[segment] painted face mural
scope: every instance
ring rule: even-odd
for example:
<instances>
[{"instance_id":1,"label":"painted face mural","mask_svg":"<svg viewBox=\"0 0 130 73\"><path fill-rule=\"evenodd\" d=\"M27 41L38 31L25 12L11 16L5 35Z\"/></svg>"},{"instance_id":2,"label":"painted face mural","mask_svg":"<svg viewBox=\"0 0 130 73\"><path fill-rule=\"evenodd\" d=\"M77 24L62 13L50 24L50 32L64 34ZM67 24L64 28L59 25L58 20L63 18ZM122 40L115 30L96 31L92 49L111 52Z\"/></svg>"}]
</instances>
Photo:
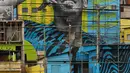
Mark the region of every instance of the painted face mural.
<instances>
[{"instance_id":1,"label":"painted face mural","mask_svg":"<svg viewBox=\"0 0 130 73\"><path fill-rule=\"evenodd\" d=\"M42 12L41 15L37 12L36 13L32 13L32 15L32 16L29 20L25 19L25 39L31 43L34 47L35 49L39 51L46 50L46 55L50 57L51 56L62 55L60 54L68 53L69 51L68 42L65 40L68 40L68 30L71 30L71 40L72 44L77 41L81 42L81 44L96 44L97 27L96 29L97 24L96 19L97 21L97 14L96 9L95 11L93 7L96 3L97 4L107 5L112 4L110 3L114 1L111 1L106 4L106 2L101 0L100 0L97 2L96 2L93 0L89 0L87 4L86 1L88 0L52 0L46 1L44 0L40 7L35 4L34 6L32 3L32 8L30 5L30 9L32 9L31 8L35 10L34 7L37 8L39 7L39 12ZM117 43L118 32L115 30L118 30L118 22L115 21L119 20L115 17L120 14L117 12L113 12L101 11L101 13L100 20L101 20L100 24L102 25L101 28L101 38L100 42L101 44L112 43ZM52 18L51 17L49 13L52 12L54 13L53 19L54 17L54 20L47 20L51 22L47 25L43 22L39 23L37 21L39 20L44 21L45 17L50 18ZM76 58L76 54L78 50L79 46L77 47L72 49L73 53L74 54ZM81 24L82 26L82 27L87 29L84 33L84 29L82 32L82 38L81 37ZM85 7L89 8L87 9L91 9L93 10L83 11L84 6ZM49 11L49 8L47 8L51 5L52 5L53 11ZM33 19L33 16L37 16L36 19L37 20L30 20L32 19ZM29 5L25 5L23 4L24 9L26 7L24 6L29 6ZM71 25L71 29L67 26ZM117 33L117 34L110 34L108 33ZM115 5L119 4L115 2L114 2ZM39 18L42 16L44 18ZM113 22L109 22L112 20L113 20ZM28 16L30 12L27 14ZM46 16L47 13L48 11L48 16L47 14ZM32 11L31 10L27 10L30 11ZM44 11L45 12L41 11L44 10ZM33 14L37 14L35 15L33 15ZM103 33L106 32L108 32L107 33ZM75 47L75 46L76 45L72 46ZM23 7L18 7L21 8ZM85 48L88 49L90 48ZM37 2L36 0L35 2ZM45 10L43 9L47 9ZM25 14L24 12L23 14ZM82 40L82 42L80 41ZM26 17L27 19L27 16ZM109 31L110 30L112 31Z\"/></svg>"},{"instance_id":2,"label":"painted face mural","mask_svg":"<svg viewBox=\"0 0 130 73\"><path fill-rule=\"evenodd\" d=\"M106 5L105 2L98 1L98 2L89 1L86 4L87 0L57 0L51 1L53 0L46 1L46 0L40 5L40 8L38 5L37 7L41 13L45 8L47 10L34 20L27 21L25 18L25 39L31 42L37 50L41 50L45 49L43 46L45 43L46 45L47 54L48 56L61 53L69 51L68 50L67 45L69 44L67 43L69 30L71 31L70 38L71 36L71 43L78 48L80 46L76 44L73 43L76 42L80 42L80 44L96 44L97 28L96 29L97 24L96 19L97 21L97 13L94 9L93 6L98 3L100 6L100 2L104 5ZM102 15L101 13L100 20L101 28L100 30L102 34L101 35L101 39L100 43L105 43L107 42L108 44L113 43L117 43L118 38L115 38L119 36L119 32L117 31L119 27L118 25L119 23L115 21L119 20L115 17L120 14L119 13L115 11L116 12L107 12L101 11ZM47 7L51 5L52 5L53 11L48 12L54 12L54 20L50 21L51 22L47 25L43 22L39 23L36 21L43 19L43 21L46 20L46 16L48 18L52 18L48 15L45 15L49 9ZM83 11L84 6L85 7L89 8L87 9L91 9L93 10ZM81 37L81 27L78 27L82 25L83 29L82 34L82 39ZM110 3L113 1L111 1L106 4L110 5L108 4L114 5ZM34 16L36 16L40 15L38 12ZM84 32L83 28L86 28L86 31ZM34 4L33 8L37 6ZM69 25L71 25L71 29L70 30ZM113 22L109 22L112 20L113 20ZM46 26L48 27L44 28L44 26ZM32 28L27 28L29 27L34 27ZM116 33L114 34L109 34L111 33ZM115 5L117 4L115 1ZM44 17L42 19L41 16ZM46 40L44 43L44 39ZM33 15L34 13L33 12L32 17ZM33 17L32 18L29 19L33 19ZM44 33L45 30L45 35ZM25 17L27 18L27 16ZM110 30L112 31L109 31ZM113 40L110 40L111 39ZM81 41L82 40L82 43ZM39 45L41 46L38 46ZM58 46L55 46L56 45ZM75 50L76 52L76 49Z\"/></svg>"},{"instance_id":3,"label":"painted face mural","mask_svg":"<svg viewBox=\"0 0 130 73\"><path fill-rule=\"evenodd\" d=\"M57 4L56 2L58 9L59 7L61 11L66 12L72 13L73 12L77 12L82 10L83 2L82 0L57 0Z\"/></svg>"},{"instance_id":4,"label":"painted face mural","mask_svg":"<svg viewBox=\"0 0 130 73\"><path fill-rule=\"evenodd\" d=\"M76 41L73 39L75 38L81 38L79 37L81 34L77 32L81 32L81 28L75 26L83 25L83 23L86 24L82 27L87 29L87 31L82 31L82 43L87 45L90 44L96 44L97 28L97 12L94 8L93 6L96 4L98 4L102 6L108 6L108 8L112 8L109 6L113 5L117 7L117 11L108 10L101 10L100 14L100 33L101 31L100 38L100 44L115 44L119 43L119 22L119 18L118 18L120 14L119 11L119 0L109 0L107 3L106 0L88 0L87 7L88 10L85 12L83 12L84 5L85 1L83 3L83 0L50 0L49 2L45 1L48 3L43 2L40 7L39 10L42 11L46 6L46 12L45 10L43 14L46 14L49 9L48 8L49 5L52 5L53 11L49 11L52 12L54 12L54 20L53 20L47 25L43 22L44 23L40 23L36 22L39 20L25 20L25 39L31 43L34 47L35 49L39 51L46 50L46 55L49 57L60 55L69 52L69 49L68 44L65 38L68 37L68 31L69 27L64 27L70 25L76 27L71 27L71 36L74 35L74 38L72 36L72 41ZM110 58L109 59L113 60L113 57L110 57L109 55L113 56L116 55L117 57L117 51L114 51L115 47L108 46L109 48L99 50L102 52L100 52L101 62L105 62L107 60L104 60ZM105 73L116 72L117 73L118 71L117 63L113 64L107 63L101 63L101 71L98 73ZM97 48L92 49L91 47L87 48L84 48L83 51L86 50L94 50ZM74 54L80 53L81 52L77 52L79 47L78 47L73 51L75 52ZM36 18L44 19L45 16L44 15L40 15L44 17L42 18L38 17ZM37 8L40 6L36 7L36 4L32 9L35 7ZM38 12L37 11L36 16L38 16ZM76 35L80 35L77 37L76 36ZM96 56L97 55L92 55L92 56ZM48 18L52 18L50 17L48 16ZM91 54L89 54L90 56L91 57ZM128 50L124 51L127 52L127 51ZM94 54L96 54L95 51ZM28 6L30 5L25 5ZM105 47L100 47L103 48ZM123 55L123 50L122 53ZM107 67L109 68L104 68ZM84 19L84 23L83 21ZM45 42L44 40L45 38ZM45 44L45 48L44 46Z\"/></svg>"},{"instance_id":5,"label":"painted face mural","mask_svg":"<svg viewBox=\"0 0 130 73\"><path fill-rule=\"evenodd\" d=\"M81 39L81 30L82 14L83 6L87 5L86 1L88 0L54 0L56 1L50 0L51 3L55 3L53 4L54 12L54 22L58 30L64 33L68 36L66 40L69 40L71 44L75 41L79 42L80 44L75 44L73 45L78 47L80 46L82 42ZM40 9L38 10L43 9L46 7L46 4L42 4L39 8ZM70 40L69 38L70 36Z\"/></svg>"},{"instance_id":6,"label":"painted face mural","mask_svg":"<svg viewBox=\"0 0 130 73\"><path fill-rule=\"evenodd\" d=\"M66 40L69 40L72 45L74 41L79 41L77 42L82 43L81 40L81 27L82 17L83 1L81 0L57 0L57 3L53 6L54 8L54 21L58 30L62 32L66 32L64 33L68 36ZM75 44L74 45L78 47L80 47Z\"/></svg>"},{"instance_id":7,"label":"painted face mural","mask_svg":"<svg viewBox=\"0 0 130 73\"><path fill-rule=\"evenodd\" d=\"M56 1L50 0L51 3L55 3L53 4L54 12L54 22L56 26L56 27L58 30L59 31L65 34L66 38L65 36L65 41L69 41L69 44L74 46L71 47L77 47L72 49L72 53L75 57L76 56L76 52L77 52L79 47L80 47L82 43L81 32L82 16L83 5L84 3L88 4L85 2L84 1L86 0L54 0ZM46 4L42 4L39 8L40 9L38 10L43 9L46 7Z\"/></svg>"}]
</instances>

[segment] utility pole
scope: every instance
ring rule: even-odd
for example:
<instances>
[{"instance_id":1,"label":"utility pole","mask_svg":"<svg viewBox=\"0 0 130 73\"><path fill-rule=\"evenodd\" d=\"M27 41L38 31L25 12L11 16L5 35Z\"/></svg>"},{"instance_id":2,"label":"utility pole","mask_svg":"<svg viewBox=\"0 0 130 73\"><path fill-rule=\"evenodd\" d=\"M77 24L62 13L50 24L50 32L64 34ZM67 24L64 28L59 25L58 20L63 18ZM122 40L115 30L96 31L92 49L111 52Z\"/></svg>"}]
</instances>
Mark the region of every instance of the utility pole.
<instances>
[{"instance_id":1,"label":"utility pole","mask_svg":"<svg viewBox=\"0 0 130 73\"><path fill-rule=\"evenodd\" d=\"M102 9L106 8L106 6L102 6L102 7L98 5L96 5L97 15L97 35L96 46L97 50L96 48L97 57L95 58L97 58L97 62L99 62L99 58L100 46L100 10L104 10Z\"/></svg>"},{"instance_id":2,"label":"utility pole","mask_svg":"<svg viewBox=\"0 0 130 73\"><path fill-rule=\"evenodd\" d=\"M96 42L97 46L97 60L99 63L99 57L100 45L100 9L97 9L97 44Z\"/></svg>"},{"instance_id":3,"label":"utility pole","mask_svg":"<svg viewBox=\"0 0 130 73\"><path fill-rule=\"evenodd\" d=\"M71 26L69 22L69 37L68 35L69 39L69 53L70 65L70 73L72 72L72 66L71 68L72 63L71 60L72 62L71 51L72 50L71 47L72 47L71 44L71 37L70 39L71 35L70 37L71 33Z\"/></svg>"},{"instance_id":4,"label":"utility pole","mask_svg":"<svg viewBox=\"0 0 130 73\"><path fill-rule=\"evenodd\" d=\"M21 51L20 50L21 54L21 63L22 61L21 66L22 70L21 68L21 73L26 73L25 66L25 53L24 44L25 46L24 42L22 42ZM24 22L22 22L22 31L25 31L24 30ZM25 32L22 32L22 40L24 40L24 35L23 37L24 33Z\"/></svg>"}]
</instances>

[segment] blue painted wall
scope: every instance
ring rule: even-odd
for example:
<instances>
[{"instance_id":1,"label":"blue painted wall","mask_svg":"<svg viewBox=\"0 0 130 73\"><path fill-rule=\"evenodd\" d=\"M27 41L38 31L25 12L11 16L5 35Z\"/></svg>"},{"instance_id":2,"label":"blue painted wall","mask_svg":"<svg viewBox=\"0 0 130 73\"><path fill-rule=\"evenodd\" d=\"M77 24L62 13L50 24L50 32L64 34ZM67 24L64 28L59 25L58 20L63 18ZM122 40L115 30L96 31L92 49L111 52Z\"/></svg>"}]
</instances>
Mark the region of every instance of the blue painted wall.
<instances>
[{"instance_id":1,"label":"blue painted wall","mask_svg":"<svg viewBox=\"0 0 130 73\"><path fill-rule=\"evenodd\" d=\"M70 65L69 58L68 54L61 54L63 55L56 56L48 57L47 71L47 73L70 73Z\"/></svg>"},{"instance_id":2,"label":"blue painted wall","mask_svg":"<svg viewBox=\"0 0 130 73\"><path fill-rule=\"evenodd\" d=\"M56 29L55 27L49 27L45 28L45 26L55 26L54 22L48 25L42 24L37 23L32 21L25 21L25 39L31 43L35 48L36 50L41 51L46 50L46 54L48 58L48 68L48 72L51 73L54 67L54 66L57 67L61 68L56 70L56 71L59 70L59 73L69 72L70 65L68 64L70 63L64 63L63 59L68 60L69 60L68 55L67 53L66 56L62 57L65 52L66 54L69 50L67 42L66 43L64 39L66 35ZM88 9L86 12L86 18L87 16L86 22L86 26L88 30L89 31L85 32L83 30L83 37L82 35L83 43L84 44L96 44L97 28L96 29L97 23L96 24L97 16L97 12L93 6L95 6L95 4L98 4L102 6L109 6L105 9L109 9L111 5L116 5L116 11L108 11L110 10L105 11L101 11L100 14L101 14L100 18L101 30L100 28L101 33L101 37L100 44L115 44L119 43L119 32L120 34L119 24L120 18L119 20L120 15L119 10L120 12L119 5L120 4L119 0L88 0ZM118 52L114 50L112 50L116 48L114 47L107 46L112 49L108 52L106 52L107 50L102 49L101 52L101 61L99 61L103 63L97 64L96 61L91 58L96 56L96 46L83 46L83 49L81 46L80 49L77 53L77 62L78 60L81 61L81 60L88 61L89 63L89 65L90 73L109 73L113 72L117 73L119 69L117 68L118 64L116 63L105 63L106 60L103 57L107 56L107 54L113 56L117 56L113 51ZM127 73L128 69L126 68L126 72L125 70L125 69L121 72L125 71L126 73ZM44 38L47 41L45 42L44 43ZM59 62L52 62L54 61L61 61ZM107 57L111 59L111 57L109 56ZM106 49L105 45L103 48L105 47ZM53 60L51 61L49 61L49 60ZM126 66L129 67L129 65ZM46 48L43 47L45 46ZM108 68L103 68L106 67ZM122 65L124 65L123 63ZM61 71L63 72L60 72Z\"/></svg>"}]
</instances>

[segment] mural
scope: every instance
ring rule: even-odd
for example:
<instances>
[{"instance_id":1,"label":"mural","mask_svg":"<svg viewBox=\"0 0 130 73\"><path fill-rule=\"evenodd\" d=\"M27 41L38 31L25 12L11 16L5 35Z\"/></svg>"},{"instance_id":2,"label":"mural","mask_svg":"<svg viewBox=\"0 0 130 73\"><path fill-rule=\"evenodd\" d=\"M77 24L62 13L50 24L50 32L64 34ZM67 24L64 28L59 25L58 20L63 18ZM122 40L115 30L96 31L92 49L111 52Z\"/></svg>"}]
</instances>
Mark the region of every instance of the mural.
<instances>
[{"instance_id":1,"label":"mural","mask_svg":"<svg viewBox=\"0 0 130 73\"><path fill-rule=\"evenodd\" d=\"M112 73L110 72L119 73L129 73L130 72L129 67L129 59L130 59L129 55L130 51L129 52L130 46L130 45L110 45L108 46L101 46L102 50L101 48L101 52L100 59L101 57L100 62L100 66L101 64L100 69L100 73Z\"/></svg>"},{"instance_id":2,"label":"mural","mask_svg":"<svg viewBox=\"0 0 130 73\"><path fill-rule=\"evenodd\" d=\"M120 19L120 15L119 10L120 12L119 4L120 4L119 0L70 0L63 0L65 1L59 0L50 0L50 2L45 1L41 0L27 0L22 4L18 6L18 10L19 10L18 14L19 19L24 19L25 23L25 39L33 45L36 51L46 51L46 56L49 57L57 56L63 54L68 53L69 51L69 47L70 47L68 42L71 42L72 50L73 57L75 58L77 53L78 52L81 45L85 45L83 47L87 45L94 45L96 44L97 36L97 21L100 19L100 44L103 45L117 44L120 42L119 37L119 33L120 28L119 23ZM117 56L118 51L114 49L118 47L116 46L108 46L113 49L109 50L101 50L100 58L101 58L100 62L104 62L99 64L101 65L100 69L100 73L118 72L118 66L122 66L115 62L119 60L114 56ZM100 9L100 18L98 18L97 13L98 15L97 6L102 7L100 8L105 7L104 9ZM68 39L68 34L69 34L68 30L71 30L70 34L71 38L71 40ZM96 50L96 48L92 49L88 48L85 48L85 50ZM114 59L114 63L105 63L111 61L113 62ZM79 45L75 44L75 42L79 42ZM109 54L113 56L115 57L108 56ZM100 48L103 48L107 46L104 46ZM119 53L123 55L123 52ZM108 69L103 67L106 67L107 65ZM71 25L70 29L69 25ZM95 51L94 54L96 54ZM74 27L71 26L76 26Z\"/></svg>"},{"instance_id":3,"label":"mural","mask_svg":"<svg viewBox=\"0 0 130 73\"><path fill-rule=\"evenodd\" d=\"M36 22L25 21L26 24L25 25L26 29L25 27L25 34L26 40L32 42L30 43L34 44L34 46L36 49L37 50L41 51L45 49L47 53L47 56L51 56L53 53L53 55L59 52L56 52L56 51L61 50L60 54L61 53L67 48L67 44L63 38L64 38L65 34L62 33L57 30L57 29L53 27L49 28L51 27L47 28L43 28L46 26L42 24L42 25L35 23ZM44 38L45 40L45 47L47 48L44 48ZM51 25L47 25L49 26L53 26L54 24L52 23ZM54 49L55 51L53 51ZM58 46L55 46L56 45Z\"/></svg>"},{"instance_id":4,"label":"mural","mask_svg":"<svg viewBox=\"0 0 130 73\"><path fill-rule=\"evenodd\" d=\"M81 22L86 23L86 27L84 26L87 30L85 33L83 30L83 43L88 44L91 42L93 42L94 43L96 39L94 41L94 38L86 39L84 38L90 36L91 36L96 38L97 32L96 28L97 24L96 22L97 18L97 13L95 8L92 7L96 4L98 4L98 2L88 1L88 9L86 13L86 17L87 17L85 21L81 21L81 19L84 20L82 15L82 18L81 15L85 14L82 12L81 14L81 9L83 12L82 8L78 10L80 13L77 13L77 11L68 12L65 10L60 13L56 13L61 11L55 11L57 9L55 9L56 7L54 7L54 19L51 23L47 25L47 26L49 27L45 28L43 27L47 24L42 24L32 21L25 21L25 26L28 26L25 29L25 36L26 40L30 41L34 46L37 50L43 50L44 39L46 36L46 43L48 42L59 43L61 42L64 43L66 42L67 43L65 39L64 39L67 35L68 30L67 29L69 28L62 28L62 27L61 23L63 24L63 27L67 26L65 25L69 26L69 20L68 22L66 21L68 16L73 17L72 19L70 20L69 18L71 26L76 25L81 25ZM105 41L100 43L105 43L105 42L109 44L112 43L118 43L120 42L116 40L120 40L116 37L119 37L119 31L116 30L119 30L119 17L118 19L119 14L118 10L119 8L118 6L119 2L117 1L113 2L113 1L104 2L104 3L99 1L101 6L105 6L109 5L110 6L106 7L106 10L102 11L101 12L100 20L101 26L100 32L101 30L101 37ZM78 28L74 28L70 30L76 32L72 32L71 35L73 35L74 34L72 33L81 32L81 29L77 27ZM107 8L110 8L111 6L112 5L116 5L117 8L116 9L117 11L112 10L107 11ZM75 14L76 12L78 17L74 17L69 15L68 13L72 14L74 12ZM41 46L36 46L36 44L42 45ZM78 21L74 18L79 18ZM81 36L79 35L81 34L77 33L78 36ZM63 14L61 15L55 15L57 14ZM46 35L44 35L44 30L45 32ZM74 36L76 37L74 38L80 38L78 37ZM92 41L88 42L86 42L90 40ZM58 7L59 6L55 5L53 6L57 6ZM76 20L74 23L74 19ZM54 40L58 40L56 41L58 42L54 41ZM62 44L58 45L60 46ZM114 40L109 40L112 39ZM65 16L66 14L66 18ZM63 21L61 22L59 21ZM51 36L51 40L50 38ZM31 28L28 28L29 27ZM109 31L110 30L112 31ZM32 32L34 33L31 33ZM57 36L57 39L56 38Z\"/></svg>"}]
</instances>

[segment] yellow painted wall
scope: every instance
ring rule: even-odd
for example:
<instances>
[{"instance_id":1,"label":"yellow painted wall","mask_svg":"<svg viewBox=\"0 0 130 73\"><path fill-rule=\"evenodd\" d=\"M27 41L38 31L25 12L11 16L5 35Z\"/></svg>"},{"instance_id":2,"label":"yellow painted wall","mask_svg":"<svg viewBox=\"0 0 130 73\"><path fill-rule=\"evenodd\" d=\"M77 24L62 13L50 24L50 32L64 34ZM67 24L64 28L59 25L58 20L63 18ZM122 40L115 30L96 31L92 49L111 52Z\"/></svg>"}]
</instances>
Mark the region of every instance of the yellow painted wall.
<instances>
[{"instance_id":1,"label":"yellow painted wall","mask_svg":"<svg viewBox=\"0 0 130 73\"><path fill-rule=\"evenodd\" d=\"M43 0L27 0L25 1L21 4L18 6L18 18L21 19L25 20L29 20L39 23L43 23L47 25L51 23L53 20L53 14L54 16L53 11L53 7L51 6L47 6L46 8L47 10L45 12L41 10L42 11L36 11L38 12L34 13L32 11L33 8L37 8L42 4ZM23 11L22 13L22 8L28 8L28 12L24 13Z\"/></svg>"},{"instance_id":2,"label":"yellow painted wall","mask_svg":"<svg viewBox=\"0 0 130 73\"><path fill-rule=\"evenodd\" d=\"M121 19L121 22L120 29L121 27L120 32L120 42L123 43L130 43L130 40L127 39L127 35L130 34L130 20L128 19Z\"/></svg>"},{"instance_id":3,"label":"yellow painted wall","mask_svg":"<svg viewBox=\"0 0 130 73\"><path fill-rule=\"evenodd\" d=\"M121 19L120 26L121 29L130 27L130 20L128 19Z\"/></svg>"},{"instance_id":4,"label":"yellow painted wall","mask_svg":"<svg viewBox=\"0 0 130 73\"><path fill-rule=\"evenodd\" d=\"M44 68L42 67L39 66L41 65L35 65L37 66L27 67L26 68L27 73L44 73Z\"/></svg>"},{"instance_id":5,"label":"yellow painted wall","mask_svg":"<svg viewBox=\"0 0 130 73\"><path fill-rule=\"evenodd\" d=\"M11 72L9 71L0 71L0 73L20 73L22 72L14 71L16 72L12 71Z\"/></svg>"},{"instance_id":6,"label":"yellow painted wall","mask_svg":"<svg viewBox=\"0 0 130 73\"><path fill-rule=\"evenodd\" d=\"M126 43L130 43L130 40L126 39L128 38L127 35L129 34L130 36L130 28L128 29L124 29L124 42Z\"/></svg>"},{"instance_id":7,"label":"yellow painted wall","mask_svg":"<svg viewBox=\"0 0 130 73\"><path fill-rule=\"evenodd\" d=\"M41 11L36 12L38 13L32 13L32 8L38 8L41 4L43 1L44 0L27 0L25 1L21 4L18 6L18 18L24 20L30 20L38 23L47 25L53 22L54 18L54 11L52 6L48 6L46 7L46 11L45 12L41 10ZM87 21L87 15L86 11L83 10L82 15L82 19L83 21ZM82 30L86 32L88 31L87 26L87 22L83 22L82 25ZM23 13L22 10L22 8L28 8L28 12L27 13Z\"/></svg>"},{"instance_id":8,"label":"yellow painted wall","mask_svg":"<svg viewBox=\"0 0 130 73\"><path fill-rule=\"evenodd\" d=\"M27 67L26 68L26 72L29 73L44 73L44 68L42 67L39 66L41 65L35 65L37 66ZM0 73L22 73L19 71L0 71Z\"/></svg>"},{"instance_id":9,"label":"yellow painted wall","mask_svg":"<svg viewBox=\"0 0 130 73\"><path fill-rule=\"evenodd\" d=\"M35 65L37 66L27 67L26 68L26 72L29 73L44 73L44 68L39 65ZM22 73L19 71L0 71L0 73Z\"/></svg>"}]
</instances>

